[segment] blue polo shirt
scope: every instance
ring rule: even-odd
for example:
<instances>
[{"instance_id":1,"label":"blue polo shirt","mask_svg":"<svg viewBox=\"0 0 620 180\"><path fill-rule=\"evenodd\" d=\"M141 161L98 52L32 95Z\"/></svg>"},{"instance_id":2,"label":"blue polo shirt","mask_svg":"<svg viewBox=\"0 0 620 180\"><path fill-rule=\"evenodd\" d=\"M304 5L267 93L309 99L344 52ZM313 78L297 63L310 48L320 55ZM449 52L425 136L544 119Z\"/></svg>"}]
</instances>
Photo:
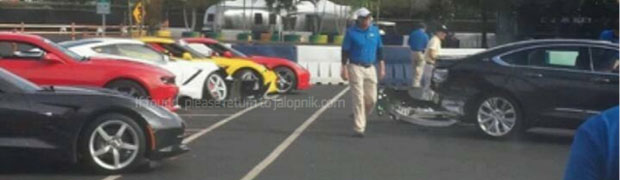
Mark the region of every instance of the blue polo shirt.
<instances>
[{"instance_id":1,"label":"blue polo shirt","mask_svg":"<svg viewBox=\"0 0 620 180\"><path fill-rule=\"evenodd\" d=\"M619 120L619 111L618 107L614 107L597 116L590 119L580 126L576 132L570 154L568 163L565 174L565 180L618 180L619 178Z\"/></svg>"},{"instance_id":2,"label":"blue polo shirt","mask_svg":"<svg viewBox=\"0 0 620 180\"><path fill-rule=\"evenodd\" d=\"M613 30L607 30L605 31L604 31L600 34L599 39L602 40L607 41L618 44L619 42L619 37L614 35Z\"/></svg>"},{"instance_id":3,"label":"blue polo shirt","mask_svg":"<svg viewBox=\"0 0 620 180\"><path fill-rule=\"evenodd\" d=\"M342 46L342 51L348 53L350 61L354 63L371 64L375 64L378 59L383 57L377 57L383 47L383 45L379 30L376 26L370 26L368 29L364 30L356 26L353 26L348 29L345 35Z\"/></svg>"},{"instance_id":4,"label":"blue polo shirt","mask_svg":"<svg viewBox=\"0 0 620 180\"><path fill-rule=\"evenodd\" d=\"M417 30L412 31L409 37L408 43L412 51L418 51L422 52L425 51L426 48L429 40L429 36L421 29L417 29Z\"/></svg>"}]
</instances>

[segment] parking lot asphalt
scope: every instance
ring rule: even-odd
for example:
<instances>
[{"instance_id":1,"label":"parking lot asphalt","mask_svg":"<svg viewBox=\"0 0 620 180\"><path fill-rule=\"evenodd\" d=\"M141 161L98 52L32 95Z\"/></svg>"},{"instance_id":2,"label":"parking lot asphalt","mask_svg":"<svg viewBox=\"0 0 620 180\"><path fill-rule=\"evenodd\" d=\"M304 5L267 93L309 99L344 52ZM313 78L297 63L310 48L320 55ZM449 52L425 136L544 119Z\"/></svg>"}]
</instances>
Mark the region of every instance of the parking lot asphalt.
<instances>
[{"instance_id":1,"label":"parking lot asphalt","mask_svg":"<svg viewBox=\"0 0 620 180\"><path fill-rule=\"evenodd\" d=\"M202 180L209 179L224 180L255 179L259 180L324 179L342 180L347 179L363 180L370 179L561 179L572 139L572 130L536 129L521 140L493 140L478 134L472 126L460 125L447 128L429 128L416 126L373 115L369 118L367 136L362 139L352 137L352 124L349 95L337 96L346 91L345 86L316 86L311 89L263 101L259 104L244 104L232 107L200 107L182 110L178 113L187 121L187 137L193 139L188 142L192 150L186 154L166 160L150 169L113 176L89 175L77 166L52 160L45 154L34 154L30 152L3 150L0 154L0 179L91 180L154 180L165 179ZM326 104L332 99L333 105L323 108L320 104Z\"/></svg>"}]
</instances>

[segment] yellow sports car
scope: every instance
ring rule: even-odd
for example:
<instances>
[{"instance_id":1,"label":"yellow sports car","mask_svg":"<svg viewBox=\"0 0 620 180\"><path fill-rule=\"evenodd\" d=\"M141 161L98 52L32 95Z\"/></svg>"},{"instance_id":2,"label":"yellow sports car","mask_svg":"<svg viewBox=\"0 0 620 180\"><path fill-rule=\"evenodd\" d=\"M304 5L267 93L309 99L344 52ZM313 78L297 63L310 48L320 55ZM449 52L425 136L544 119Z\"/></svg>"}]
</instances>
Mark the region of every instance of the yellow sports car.
<instances>
[{"instance_id":1,"label":"yellow sports car","mask_svg":"<svg viewBox=\"0 0 620 180\"><path fill-rule=\"evenodd\" d=\"M277 76L274 71L268 69L264 66L248 60L242 59L225 59L217 57L208 57L201 54L186 46L182 41L176 43L173 39L156 37L143 37L138 39L148 44L158 51L169 55L173 58L191 61L210 61L214 62L225 70L228 76L227 79L230 80L235 79L238 84L233 84L232 90L240 93L239 95L243 97L260 97L265 94L274 93L278 92L276 84L277 82Z\"/></svg>"}]
</instances>

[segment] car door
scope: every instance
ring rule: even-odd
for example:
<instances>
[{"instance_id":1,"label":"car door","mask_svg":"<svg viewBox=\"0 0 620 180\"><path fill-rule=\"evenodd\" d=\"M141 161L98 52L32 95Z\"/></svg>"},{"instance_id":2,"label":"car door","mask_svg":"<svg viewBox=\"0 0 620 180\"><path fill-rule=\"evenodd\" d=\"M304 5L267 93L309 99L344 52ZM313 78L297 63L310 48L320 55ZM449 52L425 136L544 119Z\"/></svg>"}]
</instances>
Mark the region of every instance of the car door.
<instances>
[{"instance_id":1,"label":"car door","mask_svg":"<svg viewBox=\"0 0 620 180\"><path fill-rule=\"evenodd\" d=\"M593 71L590 75L590 84L589 86L591 89L589 102L584 109L593 113L596 113L612 107L618 105L619 101L618 69L618 56L619 52L618 49L607 47L590 47Z\"/></svg>"},{"instance_id":2,"label":"car door","mask_svg":"<svg viewBox=\"0 0 620 180\"><path fill-rule=\"evenodd\" d=\"M513 70L514 82L512 87L519 90L523 105L529 112L533 112L543 118L558 118L563 119L567 118L576 119L580 119L584 116L581 111L577 112L577 109L583 109L589 100L587 96L590 92L590 78L586 75L591 72L591 68L588 48L583 46L575 45L549 45L545 46L531 47L519 52L519 59L518 63L514 62L516 67Z\"/></svg>"},{"instance_id":3,"label":"car door","mask_svg":"<svg viewBox=\"0 0 620 180\"><path fill-rule=\"evenodd\" d=\"M53 148L53 146L41 139L46 136L43 131L46 127L47 117L45 114L39 114L36 108L32 108L27 94L7 91L1 87L0 88L0 147L21 148ZM1 82L0 85L6 85Z\"/></svg>"},{"instance_id":4,"label":"car door","mask_svg":"<svg viewBox=\"0 0 620 180\"><path fill-rule=\"evenodd\" d=\"M44 58L47 53L45 50L35 45L23 42L11 41L0 41L0 66L13 73L40 85L90 85L88 79L82 75L81 70L73 66L73 64L67 64L60 62L45 60ZM57 58L61 58L60 57L53 55ZM78 77L74 75L79 74ZM41 54L37 54L38 51Z\"/></svg>"},{"instance_id":5,"label":"car door","mask_svg":"<svg viewBox=\"0 0 620 180\"><path fill-rule=\"evenodd\" d=\"M36 46L29 44L21 42L7 41L0 41L0 66L13 73L28 79L32 78L28 75L31 75L30 71L36 67L42 66L41 60L42 56L37 57L33 55L27 55L25 56L20 53L33 49L39 49Z\"/></svg>"}]
</instances>

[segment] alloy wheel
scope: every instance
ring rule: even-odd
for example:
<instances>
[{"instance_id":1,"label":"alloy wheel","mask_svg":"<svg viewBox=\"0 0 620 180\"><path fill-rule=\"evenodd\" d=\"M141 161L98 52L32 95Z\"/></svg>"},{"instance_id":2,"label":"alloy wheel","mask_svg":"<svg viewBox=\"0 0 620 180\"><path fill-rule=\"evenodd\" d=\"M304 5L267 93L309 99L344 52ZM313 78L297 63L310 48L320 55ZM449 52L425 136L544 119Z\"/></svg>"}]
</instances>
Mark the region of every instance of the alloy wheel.
<instances>
[{"instance_id":1,"label":"alloy wheel","mask_svg":"<svg viewBox=\"0 0 620 180\"><path fill-rule=\"evenodd\" d=\"M140 148L137 131L127 123L120 120L109 120L97 126L90 136L88 146L91 157L98 166L110 170L119 170L127 167L135 160Z\"/></svg>"},{"instance_id":2,"label":"alloy wheel","mask_svg":"<svg viewBox=\"0 0 620 180\"><path fill-rule=\"evenodd\" d=\"M114 90L135 98L141 98L146 96L140 92L141 91L133 87L128 87L130 86L125 87L121 86L122 87L113 87L112 89Z\"/></svg>"},{"instance_id":3,"label":"alloy wheel","mask_svg":"<svg viewBox=\"0 0 620 180\"><path fill-rule=\"evenodd\" d=\"M255 82L252 87L252 90L259 90L260 88L259 79L256 74L250 71L248 71L241 76L241 80L244 81L251 81Z\"/></svg>"},{"instance_id":4,"label":"alloy wheel","mask_svg":"<svg viewBox=\"0 0 620 180\"><path fill-rule=\"evenodd\" d=\"M289 70L284 69L280 70L277 70L276 72L278 77L277 86L279 92L281 93L290 91L293 87L294 82L295 78L295 74L291 71Z\"/></svg>"},{"instance_id":5,"label":"alloy wheel","mask_svg":"<svg viewBox=\"0 0 620 180\"><path fill-rule=\"evenodd\" d=\"M212 98L217 101L221 101L225 99L227 96L227 89L226 84L224 80L221 76L217 75L210 75L207 81L207 86L209 93L210 93Z\"/></svg>"},{"instance_id":6,"label":"alloy wheel","mask_svg":"<svg viewBox=\"0 0 620 180\"><path fill-rule=\"evenodd\" d=\"M517 114L515 106L508 100L504 98L498 97L489 98L482 102L477 112L477 120L478 124L483 131L489 135L497 137L506 135L511 132L515 126L517 122Z\"/></svg>"}]
</instances>

